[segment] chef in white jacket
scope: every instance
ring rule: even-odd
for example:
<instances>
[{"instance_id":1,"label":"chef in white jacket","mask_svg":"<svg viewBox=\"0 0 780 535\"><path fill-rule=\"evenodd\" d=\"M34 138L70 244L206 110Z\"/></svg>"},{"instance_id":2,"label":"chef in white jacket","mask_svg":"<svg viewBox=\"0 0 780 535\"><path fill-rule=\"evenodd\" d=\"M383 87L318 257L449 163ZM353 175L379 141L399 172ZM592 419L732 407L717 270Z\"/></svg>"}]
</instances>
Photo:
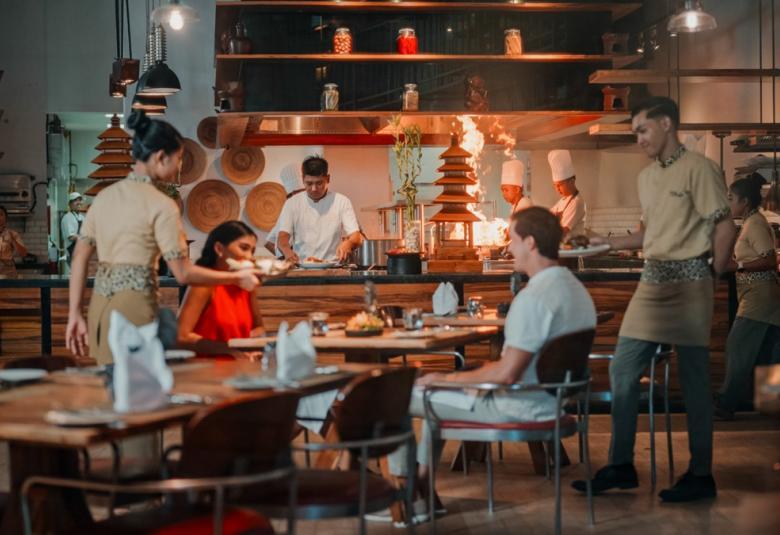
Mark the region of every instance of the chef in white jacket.
<instances>
[{"instance_id":1,"label":"chef in white jacket","mask_svg":"<svg viewBox=\"0 0 780 535\"><path fill-rule=\"evenodd\" d=\"M501 192L505 201L512 206L510 216L520 210L534 205L528 196L524 196L523 185L523 179L525 172L525 167L522 161L516 160L510 160L503 163L502 167L501 184Z\"/></svg>"},{"instance_id":2,"label":"chef in white jacket","mask_svg":"<svg viewBox=\"0 0 780 535\"><path fill-rule=\"evenodd\" d=\"M570 152L566 150L551 150L548 155L548 161L551 169L554 186L561 198L550 210L559 220L564 232L564 239L585 234L586 204L576 185L575 171Z\"/></svg>"}]
</instances>

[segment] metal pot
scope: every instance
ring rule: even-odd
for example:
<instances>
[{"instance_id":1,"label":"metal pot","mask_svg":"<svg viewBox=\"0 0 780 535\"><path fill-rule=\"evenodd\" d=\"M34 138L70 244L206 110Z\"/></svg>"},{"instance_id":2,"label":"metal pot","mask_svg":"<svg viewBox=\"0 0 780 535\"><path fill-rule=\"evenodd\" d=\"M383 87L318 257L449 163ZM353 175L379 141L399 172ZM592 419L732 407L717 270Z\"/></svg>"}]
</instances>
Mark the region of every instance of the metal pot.
<instances>
[{"instance_id":1,"label":"metal pot","mask_svg":"<svg viewBox=\"0 0 780 535\"><path fill-rule=\"evenodd\" d=\"M362 245L353 251L353 263L360 267L369 268L367 267L386 266L386 252L393 249L401 246L402 240L395 238L391 239L364 239Z\"/></svg>"},{"instance_id":2,"label":"metal pot","mask_svg":"<svg viewBox=\"0 0 780 535\"><path fill-rule=\"evenodd\" d=\"M407 275L422 274L422 268L421 253L393 253L388 255L387 268L387 273L393 275Z\"/></svg>"}]
</instances>

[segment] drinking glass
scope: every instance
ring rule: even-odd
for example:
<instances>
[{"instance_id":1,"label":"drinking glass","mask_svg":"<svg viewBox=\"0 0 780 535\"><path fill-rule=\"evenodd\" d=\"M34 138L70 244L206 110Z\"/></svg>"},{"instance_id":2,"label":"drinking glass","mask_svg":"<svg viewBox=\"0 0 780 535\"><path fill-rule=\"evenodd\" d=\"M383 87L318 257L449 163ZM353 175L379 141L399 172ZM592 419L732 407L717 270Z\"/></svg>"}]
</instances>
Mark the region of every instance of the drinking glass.
<instances>
[{"instance_id":1,"label":"drinking glass","mask_svg":"<svg viewBox=\"0 0 780 535\"><path fill-rule=\"evenodd\" d=\"M467 301L467 311L468 315L472 317L481 318L483 313L483 309L482 296L470 296Z\"/></svg>"},{"instance_id":2,"label":"drinking glass","mask_svg":"<svg viewBox=\"0 0 780 535\"><path fill-rule=\"evenodd\" d=\"M309 322L312 332L312 336L325 336L328 331L328 326L327 321L330 315L326 312L313 312L309 314Z\"/></svg>"},{"instance_id":3,"label":"drinking glass","mask_svg":"<svg viewBox=\"0 0 780 535\"><path fill-rule=\"evenodd\" d=\"M418 308L405 308L403 311L403 322L405 330L419 330L423 328L423 322L422 309Z\"/></svg>"}]
</instances>

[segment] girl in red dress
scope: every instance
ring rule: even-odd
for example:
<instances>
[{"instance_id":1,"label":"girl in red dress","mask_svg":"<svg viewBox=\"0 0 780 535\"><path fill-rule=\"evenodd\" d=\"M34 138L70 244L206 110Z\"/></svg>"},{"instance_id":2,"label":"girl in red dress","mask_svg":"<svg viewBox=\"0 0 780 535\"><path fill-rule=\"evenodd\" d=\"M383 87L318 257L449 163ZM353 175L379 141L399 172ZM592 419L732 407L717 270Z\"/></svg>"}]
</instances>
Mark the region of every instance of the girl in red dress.
<instances>
[{"instance_id":1,"label":"girl in red dress","mask_svg":"<svg viewBox=\"0 0 780 535\"><path fill-rule=\"evenodd\" d=\"M221 285L213 287L190 286L185 294L179 314L178 335L179 346L197 352L198 356L222 359L251 358L257 355L229 349L227 342L232 338L244 338L264 335L264 329L256 291L249 292L232 285ZM195 264L226 272L229 268L226 260L251 260L254 256L257 240L255 233L245 224L239 221L228 221L213 229L206 240L201 257Z\"/></svg>"}]
</instances>

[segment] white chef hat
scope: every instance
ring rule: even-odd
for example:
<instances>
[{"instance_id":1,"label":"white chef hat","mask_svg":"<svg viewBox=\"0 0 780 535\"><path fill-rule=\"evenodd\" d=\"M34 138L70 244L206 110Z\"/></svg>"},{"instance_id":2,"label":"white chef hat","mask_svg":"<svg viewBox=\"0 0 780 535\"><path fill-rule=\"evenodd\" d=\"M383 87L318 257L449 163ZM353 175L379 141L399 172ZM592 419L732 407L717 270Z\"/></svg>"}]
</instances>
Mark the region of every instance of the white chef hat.
<instances>
[{"instance_id":1,"label":"white chef hat","mask_svg":"<svg viewBox=\"0 0 780 535\"><path fill-rule=\"evenodd\" d=\"M548 155L548 160L552 173L552 180L555 182L562 182L575 176L575 171L569 150L551 150Z\"/></svg>"},{"instance_id":2,"label":"white chef hat","mask_svg":"<svg viewBox=\"0 0 780 535\"><path fill-rule=\"evenodd\" d=\"M288 195L294 191L299 190L303 188L302 182L300 174L301 173L300 166L293 164L289 164L282 168L280 175L280 179Z\"/></svg>"},{"instance_id":3,"label":"white chef hat","mask_svg":"<svg viewBox=\"0 0 780 535\"><path fill-rule=\"evenodd\" d=\"M68 195L68 201L71 202L77 199L81 199L82 197L82 195L78 192L74 192L76 191L72 192Z\"/></svg>"},{"instance_id":4,"label":"white chef hat","mask_svg":"<svg viewBox=\"0 0 780 535\"><path fill-rule=\"evenodd\" d=\"M501 185L523 186L523 178L525 170L524 165L520 160L509 160L504 162L502 166Z\"/></svg>"}]
</instances>

